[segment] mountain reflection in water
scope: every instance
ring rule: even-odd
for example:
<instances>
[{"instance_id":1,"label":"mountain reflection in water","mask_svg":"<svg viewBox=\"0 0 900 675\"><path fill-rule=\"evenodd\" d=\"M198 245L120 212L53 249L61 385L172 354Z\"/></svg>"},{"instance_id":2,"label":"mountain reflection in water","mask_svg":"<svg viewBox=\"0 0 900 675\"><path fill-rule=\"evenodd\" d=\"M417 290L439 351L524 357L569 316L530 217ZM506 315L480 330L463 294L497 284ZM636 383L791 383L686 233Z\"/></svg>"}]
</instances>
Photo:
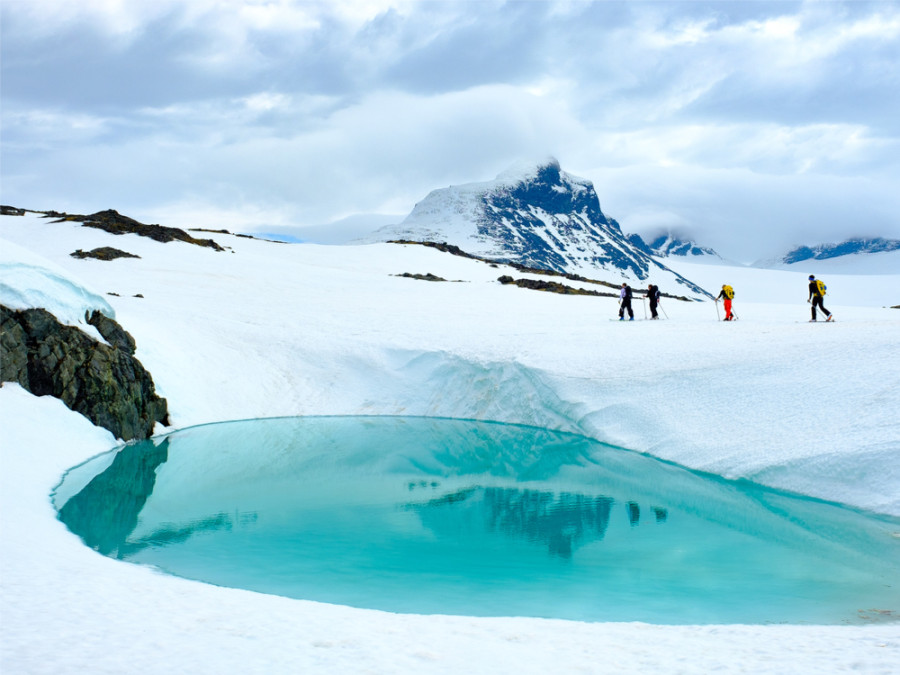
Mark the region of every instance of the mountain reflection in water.
<instances>
[{"instance_id":1,"label":"mountain reflection in water","mask_svg":"<svg viewBox=\"0 0 900 675\"><path fill-rule=\"evenodd\" d=\"M146 547L171 545L182 542L197 533L231 528L234 520L230 514L220 513L184 524L167 523L146 536L133 540L128 539L137 526L140 512L156 486L157 469L168 460L170 439L166 437L157 445L150 441L126 446L116 454L110 466L91 480L84 488L65 503L59 511L59 518L90 547L105 555L121 559L128 558ZM241 520L245 522L255 519L255 514L244 514Z\"/></svg>"},{"instance_id":2,"label":"mountain reflection in water","mask_svg":"<svg viewBox=\"0 0 900 675\"><path fill-rule=\"evenodd\" d=\"M565 492L561 493L506 487L483 487L478 485L453 491L421 503L408 503L405 508L417 512L425 526L437 532L453 528L447 526L453 521L480 522L487 531L546 545L550 554L562 558L571 558L575 550L584 545L604 538L615 503L614 498ZM640 507L636 502L630 501L625 504L626 514L631 525L636 526L640 521ZM657 524L666 522L669 513L664 507L652 506Z\"/></svg>"}]
</instances>

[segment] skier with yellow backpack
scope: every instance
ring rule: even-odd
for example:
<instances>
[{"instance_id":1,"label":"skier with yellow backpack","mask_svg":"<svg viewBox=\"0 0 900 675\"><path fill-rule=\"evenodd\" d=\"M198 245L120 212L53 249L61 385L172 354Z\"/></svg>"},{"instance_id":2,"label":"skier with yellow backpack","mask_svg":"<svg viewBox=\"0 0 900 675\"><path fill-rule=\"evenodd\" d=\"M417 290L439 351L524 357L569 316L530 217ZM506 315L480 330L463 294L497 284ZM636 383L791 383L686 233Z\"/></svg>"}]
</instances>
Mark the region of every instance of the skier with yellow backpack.
<instances>
[{"instance_id":1,"label":"skier with yellow backpack","mask_svg":"<svg viewBox=\"0 0 900 675\"><path fill-rule=\"evenodd\" d=\"M823 298L826 293L826 286L823 281L816 279L814 275L810 275L808 279L809 281L809 295L808 300L811 304L811 322L817 322L817 314L816 307L818 306L826 316L826 321L833 321L833 314L828 311L824 306L823 302Z\"/></svg>"},{"instance_id":2,"label":"skier with yellow backpack","mask_svg":"<svg viewBox=\"0 0 900 675\"><path fill-rule=\"evenodd\" d=\"M722 286L720 293L715 300L717 304L720 299L724 299L725 321L731 321L736 318L732 311L732 301L734 297L734 288L727 284Z\"/></svg>"}]
</instances>

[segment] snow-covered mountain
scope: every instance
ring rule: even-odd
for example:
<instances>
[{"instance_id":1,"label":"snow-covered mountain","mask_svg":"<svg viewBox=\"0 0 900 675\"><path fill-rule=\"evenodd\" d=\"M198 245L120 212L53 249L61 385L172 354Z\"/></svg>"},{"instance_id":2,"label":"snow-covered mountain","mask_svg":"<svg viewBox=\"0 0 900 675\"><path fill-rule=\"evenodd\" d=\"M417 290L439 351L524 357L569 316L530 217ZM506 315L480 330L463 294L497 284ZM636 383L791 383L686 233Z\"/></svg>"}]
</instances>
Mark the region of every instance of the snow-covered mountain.
<instances>
[{"instance_id":1,"label":"snow-covered mountain","mask_svg":"<svg viewBox=\"0 0 900 675\"><path fill-rule=\"evenodd\" d=\"M460 185L435 190L426 196L401 223L380 229L366 239L371 242L396 240L429 241L452 244L470 254L499 261L597 278L605 276L607 281L628 281L632 283L655 283L665 290L674 291L677 285L687 295L697 298L709 296L702 288L669 269L627 238L616 221L603 213L592 182L563 172L557 160L551 158L542 162L518 165L501 174L493 181Z\"/></svg>"},{"instance_id":2,"label":"snow-covered mountain","mask_svg":"<svg viewBox=\"0 0 900 675\"><path fill-rule=\"evenodd\" d=\"M720 263L722 259L714 249L706 247L701 247L693 241L684 239L670 232L659 235L646 244L654 255L661 257L679 256L695 262L704 259L712 259Z\"/></svg>"},{"instance_id":3,"label":"snow-covered mountain","mask_svg":"<svg viewBox=\"0 0 900 675\"><path fill-rule=\"evenodd\" d=\"M891 252L900 250L900 240L877 237L878 238L851 238L839 243L828 243L811 246L799 246L782 255L757 261L753 266L760 267L776 267L814 260L828 260L850 255L862 255Z\"/></svg>"},{"instance_id":4,"label":"snow-covered mountain","mask_svg":"<svg viewBox=\"0 0 900 675\"><path fill-rule=\"evenodd\" d=\"M790 251L781 258L780 263L791 264L811 259L822 260L834 258L847 255L888 252L900 249L900 240L886 239L878 237L869 239L859 238L852 238L837 244L822 244L812 247L801 246Z\"/></svg>"},{"instance_id":5,"label":"snow-covered mountain","mask_svg":"<svg viewBox=\"0 0 900 675\"><path fill-rule=\"evenodd\" d=\"M839 243L830 243L813 246L799 246L784 254L755 262L754 267L772 269L795 269L799 267L812 272L822 271L863 274L876 274L893 273L900 268L900 240L880 238L852 238Z\"/></svg>"}]
</instances>

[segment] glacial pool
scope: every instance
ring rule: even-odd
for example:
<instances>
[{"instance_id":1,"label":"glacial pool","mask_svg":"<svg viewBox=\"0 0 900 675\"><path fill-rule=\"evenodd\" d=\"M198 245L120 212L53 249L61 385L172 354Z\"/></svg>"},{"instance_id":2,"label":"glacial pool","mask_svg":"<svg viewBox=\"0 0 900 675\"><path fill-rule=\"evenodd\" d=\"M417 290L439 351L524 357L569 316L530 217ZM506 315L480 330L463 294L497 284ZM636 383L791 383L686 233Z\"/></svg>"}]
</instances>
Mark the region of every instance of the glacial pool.
<instances>
[{"instance_id":1,"label":"glacial pool","mask_svg":"<svg viewBox=\"0 0 900 675\"><path fill-rule=\"evenodd\" d=\"M640 621L664 624L719 623L860 623L895 620L900 612L900 520L697 472L576 435L517 425L444 419L392 417L313 417L248 420L195 427L110 451L68 471L52 496L61 520L88 545L104 555L208 583L309 600L406 613L547 617L591 621Z\"/></svg>"}]
</instances>

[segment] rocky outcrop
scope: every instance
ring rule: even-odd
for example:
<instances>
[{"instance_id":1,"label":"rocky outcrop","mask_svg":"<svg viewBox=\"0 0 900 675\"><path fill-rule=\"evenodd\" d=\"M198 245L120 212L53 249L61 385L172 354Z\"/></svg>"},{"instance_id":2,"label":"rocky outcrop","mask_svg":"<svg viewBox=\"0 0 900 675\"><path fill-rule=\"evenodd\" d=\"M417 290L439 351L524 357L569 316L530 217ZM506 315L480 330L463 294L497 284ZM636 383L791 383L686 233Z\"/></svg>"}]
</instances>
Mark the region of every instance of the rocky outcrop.
<instances>
[{"instance_id":1,"label":"rocky outcrop","mask_svg":"<svg viewBox=\"0 0 900 675\"><path fill-rule=\"evenodd\" d=\"M56 217L62 220L80 222L83 226L100 229L115 235L132 233L147 237L160 242L180 241L205 247L211 248L217 251L225 250L212 239L200 239L193 237L183 230L154 224L147 225L120 214L112 209L88 215L61 214L54 212L43 212L48 216Z\"/></svg>"},{"instance_id":2,"label":"rocky outcrop","mask_svg":"<svg viewBox=\"0 0 900 675\"><path fill-rule=\"evenodd\" d=\"M555 282L522 278L515 279L507 274L498 278L499 282L504 285L515 285L522 288L530 289L569 295L582 295L608 297L618 297L617 294L607 292L593 291L569 286Z\"/></svg>"},{"instance_id":3,"label":"rocky outcrop","mask_svg":"<svg viewBox=\"0 0 900 675\"><path fill-rule=\"evenodd\" d=\"M88 319L109 344L96 341L77 328L61 324L51 313L43 309L13 310L0 305L0 381L17 383L37 396L50 395L60 399L71 409L78 412L123 440L142 439L151 436L156 421L168 426L167 401L156 394L151 376L134 356L136 342L117 322L95 311Z\"/></svg>"},{"instance_id":4,"label":"rocky outcrop","mask_svg":"<svg viewBox=\"0 0 900 675\"><path fill-rule=\"evenodd\" d=\"M69 255L78 259L92 258L100 260L109 261L120 258L139 258L141 257L112 247L100 247L87 252L79 249Z\"/></svg>"},{"instance_id":5,"label":"rocky outcrop","mask_svg":"<svg viewBox=\"0 0 900 675\"><path fill-rule=\"evenodd\" d=\"M409 278L419 280L438 282L443 282L448 280L431 273L422 274L418 273L404 273L396 275L396 276L404 278Z\"/></svg>"}]
</instances>

